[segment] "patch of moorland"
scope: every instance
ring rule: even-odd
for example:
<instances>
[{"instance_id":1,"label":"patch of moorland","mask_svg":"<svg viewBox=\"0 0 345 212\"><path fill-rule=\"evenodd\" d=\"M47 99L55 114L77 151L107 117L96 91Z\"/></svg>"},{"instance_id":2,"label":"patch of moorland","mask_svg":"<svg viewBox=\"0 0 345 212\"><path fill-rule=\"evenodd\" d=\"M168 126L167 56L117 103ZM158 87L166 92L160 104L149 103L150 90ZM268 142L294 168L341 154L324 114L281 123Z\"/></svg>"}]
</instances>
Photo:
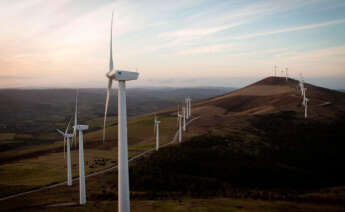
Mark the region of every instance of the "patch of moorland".
<instances>
[{"instance_id":1,"label":"patch of moorland","mask_svg":"<svg viewBox=\"0 0 345 212\"><path fill-rule=\"evenodd\" d=\"M301 119L293 111L284 111L279 113L254 116L250 121L253 130L245 133L253 133L265 143L256 154L250 154L238 144L244 142L241 137L230 135L221 137L209 134L192 138L180 145L171 146L154 153L134 164L130 169L131 190L143 192L150 197L181 196L205 197L212 196L247 197L269 199L293 199L306 198L301 196L304 193L332 186L345 186L342 157L345 153L345 136L343 132L345 128L345 120L343 114L335 121L326 123ZM331 201L344 201L344 196L339 196ZM248 144L242 146L247 149Z\"/></svg>"}]
</instances>

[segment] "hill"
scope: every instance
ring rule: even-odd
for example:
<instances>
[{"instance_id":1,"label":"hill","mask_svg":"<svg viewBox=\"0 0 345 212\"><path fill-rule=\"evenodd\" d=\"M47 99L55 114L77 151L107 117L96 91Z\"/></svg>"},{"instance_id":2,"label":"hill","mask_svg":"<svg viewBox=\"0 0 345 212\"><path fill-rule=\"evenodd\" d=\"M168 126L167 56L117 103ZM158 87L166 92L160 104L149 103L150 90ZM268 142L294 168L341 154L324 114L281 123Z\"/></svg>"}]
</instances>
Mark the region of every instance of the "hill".
<instances>
[{"instance_id":1,"label":"hill","mask_svg":"<svg viewBox=\"0 0 345 212\"><path fill-rule=\"evenodd\" d=\"M192 102L192 117L200 117L190 125L183 136L183 143L170 146L161 149L135 161L130 166L131 208L136 211L175 211L200 211L200 207L206 211L301 211L344 211L345 189L343 157L345 153L344 134L345 124L344 97L343 93L307 84L307 95L310 100L310 117L305 119L300 95L296 88L298 82L290 79L270 77L238 90L205 100ZM5 201L3 209L8 210L26 211L28 207L33 210L56 211L63 209L74 211L95 210L112 210L116 204L117 174L115 170L87 178L87 193L88 205L80 206L48 208L51 204L78 202L78 184L68 187L60 187ZM22 174L14 179L8 180L10 185L3 185L3 194L22 189L23 184L32 187L31 179L21 177L30 170L21 168L29 165L40 172L40 180L35 182L41 185L45 181L50 183L65 177L61 142L59 153L49 154L32 159L20 160L1 166L0 170L6 170L7 177L20 170ZM107 167L116 162L116 129L109 127L112 138L101 145L98 140L102 132L98 130L85 134L87 173ZM148 114L129 120L129 155L132 156L155 146L152 132L152 114ZM176 129L176 105L156 112L160 115L163 143L170 141ZM25 200L20 207L15 203ZM105 165L98 165L99 161L105 161ZM39 165L44 164L44 169Z\"/></svg>"},{"instance_id":2,"label":"hill","mask_svg":"<svg viewBox=\"0 0 345 212\"><path fill-rule=\"evenodd\" d=\"M131 180L133 188L145 192L150 196L183 195L198 197L213 196L247 197L269 199L296 199L305 200L306 193L327 187L345 186L345 177L342 158L345 153L345 135L343 131L345 127L345 94L305 83L307 97L311 99L309 117L305 119L300 95L297 89L298 82L292 79L286 81L285 78L270 77L243 88L224 95L193 104L193 116L200 116L199 120L189 127L188 131L184 136L185 143L179 146L169 147L142 160L131 167ZM345 193L331 200L336 202L345 199ZM316 201L311 197L309 201Z\"/></svg>"},{"instance_id":3,"label":"hill","mask_svg":"<svg viewBox=\"0 0 345 212\"><path fill-rule=\"evenodd\" d=\"M68 121L72 116L74 112L75 98L76 91L72 89L0 89L0 152L29 145L37 145L51 143L62 138L55 131L56 128L63 129ZM129 88L127 92L128 114L130 117L141 115L183 103L185 96L191 96L192 99L196 100L206 99L211 97L229 92L233 88L212 87L214 88L200 87L193 88ZM79 118L80 122L87 123L92 131L103 128L103 120L106 89L79 89ZM109 110L109 116L115 116L117 112L117 98L111 94ZM109 119L110 125L115 123L115 119ZM113 93L116 94L116 89L113 89Z\"/></svg>"},{"instance_id":4,"label":"hill","mask_svg":"<svg viewBox=\"0 0 345 212\"><path fill-rule=\"evenodd\" d=\"M298 82L290 78L287 82L285 78L275 77L269 77L253 84L221 96L197 103L193 105L193 116L201 115L200 120L190 130L192 135L199 135L205 131L217 131L221 134L230 126L232 131L237 129L241 130L246 119L254 115L267 114L285 111L294 111L297 117L302 119L304 115L304 108L302 105L302 98L299 91L297 91ZM337 91L319 87L306 83L305 86L307 88L306 95L310 100L308 106L308 120L317 120L325 122L342 116L345 112L345 94Z\"/></svg>"}]
</instances>

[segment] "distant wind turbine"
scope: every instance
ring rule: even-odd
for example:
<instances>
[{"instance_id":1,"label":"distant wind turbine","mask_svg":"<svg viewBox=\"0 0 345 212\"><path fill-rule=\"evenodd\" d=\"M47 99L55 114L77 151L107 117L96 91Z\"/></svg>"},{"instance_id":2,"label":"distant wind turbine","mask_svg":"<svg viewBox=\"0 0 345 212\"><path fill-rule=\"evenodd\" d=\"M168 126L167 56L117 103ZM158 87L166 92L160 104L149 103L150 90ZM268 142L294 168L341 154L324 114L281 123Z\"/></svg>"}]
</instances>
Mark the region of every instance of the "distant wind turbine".
<instances>
[{"instance_id":1,"label":"distant wind turbine","mask_svg":"<svg viewBox=\"0 0 345 212\"><path fill-rule=\"evenodd\" d=\"M183 122L183 131L186 131L186 107L182 107Z\"/></svg>"},{"instance_id":2,"label":"distant wind turbine","mask_svg":"<svg viewBox=\"0 0 345 212\"><path fill-rule=\"evenodd\" d=\"M156 137L156 151L160 150L159 149L159 127L160 121L157 120L156 113L154 116L154 134Z\"/></svg>"},{"instance_id":3,"label":"distant wind turbine","mask_svg":"<svg viewBox=\"0 0 345 212\"><path fill-rule=\"evenodd\" d=\"M130 212L129 184L128 161L127 124L127 117L126 94L126 81L137 80L139 73L129 71L115 70L113 65L112 48L112 36L113 14L112 15L111 21L110 42L110 55L109 72L105 75L109 79L108 83L106 100L105 109L104 124L103 141L105 140L105 129L110 92L112 85L112 80L117 80L119 85L118 90L118 204L119 212Z\"/></svg>"},{"instance_id":4,"label":"distant wind turbine","mask_svg":"<svg viewBox=\"0 0 345 212\"><path fill-rule=\"evenodd\" d=\"M192 105L191 100L191 99L192 98L188 97L188 104L189 110L188 108L189 113L189 117L193 116L192 115L192 108L191 103Z\"/></svg>"},{"instance_id":5,"label":"distant wind turbine","mask_svg":"<svg viewBox=\"0 0 345 212\"><path fill-rule=\"evenodd\" d=\"M188 100L189 102L188 97L185 97L185 102L186 114L186 118L188 121L189 117L189 105L188 107L189 103Z\"/></svg>"},{"instance_id":6,"label":"distant wind turbine","mask_svg":"<svg viewBox=\"0 0 345 212\"><path fill-rule=\"evenodd\" d=\"M307 113L308 105L308 101L311 99L305 98L304 100L305 114L305 120L307 117Z\"/></svg>"},{"instance_id":7,"label":"distant wind turbine","mask_svg":"<svg viewBox=\"0 0 345 212\"><path fill-rule=\"evenodd\" d=\"M288 68L286 68L286 81L288 81Z\"/></svg>"},{"instance_id":8,"label":"distant wind turbine","mask_svg":"<svg viewBox=\"0 0 345 212\"><path fill-rule=\"evenodd\" d=\"M305 105L306 93L307 88L302 87L304 88L301 90L303 90L302 93L303 99L302 104Z\"/></svg>"},{"instance_id":9,"label":"distant wind turbine","mask_svg":"<svg viewBox=\"0 0 345 212\"><path fill-rule=\"evenodd\" d=\"M182 120L183 116L184 115L180 114L179 107L178 105L177 115L178 129L179 144L180 143L182 142Z\"/></svg>"},{"instance_id":10,"label":"distant wind turbine","mask_svg":"<svg viewBox=\"0 0 345 212\"><path fill-rule=\"evenodd\" d=\"M75 104L75 108L74 121L74 126L77 126L77 122L78 106L78 101L79 89L76 90ZM75 146L76 145L77 131L77 130L75 127L73 130L73 140L72 143L73 141Z\"/></svg>"},{"instance_id":11,"label":"distant wind turbine","mask_svg":"<svg viewBox=\"0 0 345 212\"><path fill-rule=\"evenodd\" d=\"M72 179L71 162L70 145L70 138L73 138L73 134L69 134L68 132L70 125L71 120L70 120L66 128L65 132L60 131L62 130L56 129L58 133L60 133L64 138L64 157L65 159L65 155L66 143L67 145L67 184L68 186L72 186Z\"/></svg>"},{"instance_id":12,"label":"distant wind turbine","mask_svg":"<svg viewBox=\"0 0 345 212\"><path fill-rule=\"evenodd\" d=\"M274 74L275 78L277 75L276 71L277 73L277 66L275 64L274 69Z\"/></svg>"}]
</instances>

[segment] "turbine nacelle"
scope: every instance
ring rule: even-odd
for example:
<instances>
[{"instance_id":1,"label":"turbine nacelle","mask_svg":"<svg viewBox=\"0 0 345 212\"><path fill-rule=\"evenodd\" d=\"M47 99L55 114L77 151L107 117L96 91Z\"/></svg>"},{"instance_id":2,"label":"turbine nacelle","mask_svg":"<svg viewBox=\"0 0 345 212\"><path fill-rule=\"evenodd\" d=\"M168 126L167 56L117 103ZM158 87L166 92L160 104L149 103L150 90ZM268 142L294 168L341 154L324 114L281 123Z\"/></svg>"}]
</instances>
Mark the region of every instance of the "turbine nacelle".
<instances>
[{"instance_id":1,"label":"turbine nacelle","mask_svg":"<svg viewBox=\"0 0 345 212\"><path fill-rule=\"evenodd\" d=\"M88 130L88 125L77 125L76 128L76 130L81 131ZM75 126L74 127L75 129Z\"/></svg>"},{"instance_id":2,"label":"turbine nacelle","mask_svg":"<svg viewBox=\"0 0 345 212\"><path fill-rule=\"evenodd\" d=\"M128 71L120 70L113 70L109 72L108 71L107 76L108 78L117 80L118 81L124 81L137 80L139 75L139 73L137 72Z\"/></svg>"},{"instance_id":3,"label":"turbine nacelle","mask_svg":"<svg viewBox=\"0 0 345 212\"><path fill-rule=\"evenodd\" d=\"M65 134L65 137L69 138L73 138L74 136L74 134Z\"/></svg>"}]
</instances>

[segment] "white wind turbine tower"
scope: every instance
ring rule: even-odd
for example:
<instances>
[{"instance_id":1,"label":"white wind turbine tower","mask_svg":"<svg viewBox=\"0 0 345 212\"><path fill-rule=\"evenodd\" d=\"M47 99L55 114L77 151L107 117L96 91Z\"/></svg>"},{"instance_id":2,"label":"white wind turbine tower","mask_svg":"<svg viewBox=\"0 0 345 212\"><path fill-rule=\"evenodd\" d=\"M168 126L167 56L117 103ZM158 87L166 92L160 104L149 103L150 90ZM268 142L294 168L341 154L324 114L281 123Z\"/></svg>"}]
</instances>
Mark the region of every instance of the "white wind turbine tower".
<instances>
[{"instance_id":1,"label":"white wind turbine tower","mask_svg":"<svg viewBox=\"0 0 345 212\"><path fill-rule=\"evenodd\" d=\"M189 117L189 108L188 103L189 105L188 101L188 97L185 97L186 113L186 118L188 121Z\"/></svg>"},{"instance_id":2,"label":"white wind turbine tower","mask_svg":"<svg viewBox=\"0 0 345 212\"><path fill-rule=\"evenodd\" d=\"M105 74L109 81L108 82L107 94L106 98L105 111L104 123L103 142L105 138L105 126L106 122L110 91L112 86L112 81L117 80L119 85L118 90L118 204L119 212L130 212L129 184L128 161L127 124L127 119L126 96L126 81L133 80L137 80L139 73L129 71L115 70L113 66L112 49L112 36L113 14L112 15L111 23L110 40L110 55L109 72Z\"/></svg>"},{"instance_id":3,"label":"white wind turbine tower","mask_svg":"<svg viewBox=\"0 0 345 212\"><path fill-rule=\"evenodd\" d=\"M303 88L303 99L302 104L304 105L305 111L305 118L307 118L307 115L308 101L311 100L306 97L306 92L307 88Z\"/></svg>"},{"instance_id":4,"label":"white wind turbine tower","mask_svg":"<svg viewBox=\"0 0 345 212\"><path fill-rule=\"evenodd\" d=\"M74 131L73 135L76 139L77 133L78 130L79 132L79 182L80 200L80 204L86 204L86 194L85 177L84 158L83 138L83 131L88 129L88 125L78 125L77 122L78 111L77 107L78 103L78 93L77 91L76 100L75 114L74 127Z\"/></svg>"},{"instance_id":5,"label":"white wind turbine tower","mask_svg":"<svg viewBox=\"0 0 345 212\"><path fill-rule=\"evenodd\" d=\"M308 103L309 99L305 97L304 100L305 114L305 120L307 117L307 113Z\"/></svg>"},{"instance_id":6,"label":"white wind turbine tower","mask_svg":"<svg viewBox=\"0 0 345 212\"><path fill-rule=\"evenodd\" d=\"M183 142L182 141L182 120L183 116L184 115L180 114L179 107L178 105L177 117L178 127L179 127L178 129L178 133L179 143Z\"/></svg>"},{"instance_id":7,"label":"white wind turbine tower","mask_svg":"<svg viewBox=\"0 0 345 212\"><path fill-rule=\"evenodd\" d=\"M189 117L191 117L191 113L192 109L191 104L191 99L192 98L188 97L188 104L189 110L188 108L189 113Z\"/></svg>"},{"instance_id":8,"label":"white wind turbine tower","mask_svg":"<svg viewBox=\"0 0 345 212\"><path fill-rule=\"evenodd\" d=\"M183 131L186 131L186 107L182 107L182 111L183 121Z\"/></svg>"},{"instance_id":9,"label":"white wind turbine tower","mask_svg":"<svg viewBox=\"0 0 345 212\"><path fill-rule=\"evenodd\" d=\"M154 134L156 137L156 151L160 150L159 149L159 127L160 121L157 120L156 115L155 113L154 124Z\"/></svg>"},{"instance_id":10,"label":"white wind turbine tower","mask_svg":"<svg viewBox=\"0 0 345 212\"><path fill-rule=\"evenodd\" d=\"M306 92L307 88L302 87L304 88L302 88L302 93L303 99L302 103L305 107Z\"/></svg>"},{"instance_id":11,"label":"white wind turbine tower","mask_svg":"<svg viewBox=\"0 0 345 212\"><path fill-rule=\"evenodd\" d=\"M286 68L286 81L288 81L288 68Z\"/></svg>"},{"instance_id":12,"label":"white wind turbine tower","mask_svg":"<svg viewBox=\"0 0 345 212\"><path fill-rule=\"evenodd\" d=\"M67 184L68 186L72 186L72 179L71 162L70 145L70 138L73 138L74 135L69 133L68 132L71 120L70 120L66 128L65 132L60 131L62 130L56 129L58 133L60 133L64 138L64 157L65 159L66 145L67 143Z\"/></svg>"}]
</instances>

